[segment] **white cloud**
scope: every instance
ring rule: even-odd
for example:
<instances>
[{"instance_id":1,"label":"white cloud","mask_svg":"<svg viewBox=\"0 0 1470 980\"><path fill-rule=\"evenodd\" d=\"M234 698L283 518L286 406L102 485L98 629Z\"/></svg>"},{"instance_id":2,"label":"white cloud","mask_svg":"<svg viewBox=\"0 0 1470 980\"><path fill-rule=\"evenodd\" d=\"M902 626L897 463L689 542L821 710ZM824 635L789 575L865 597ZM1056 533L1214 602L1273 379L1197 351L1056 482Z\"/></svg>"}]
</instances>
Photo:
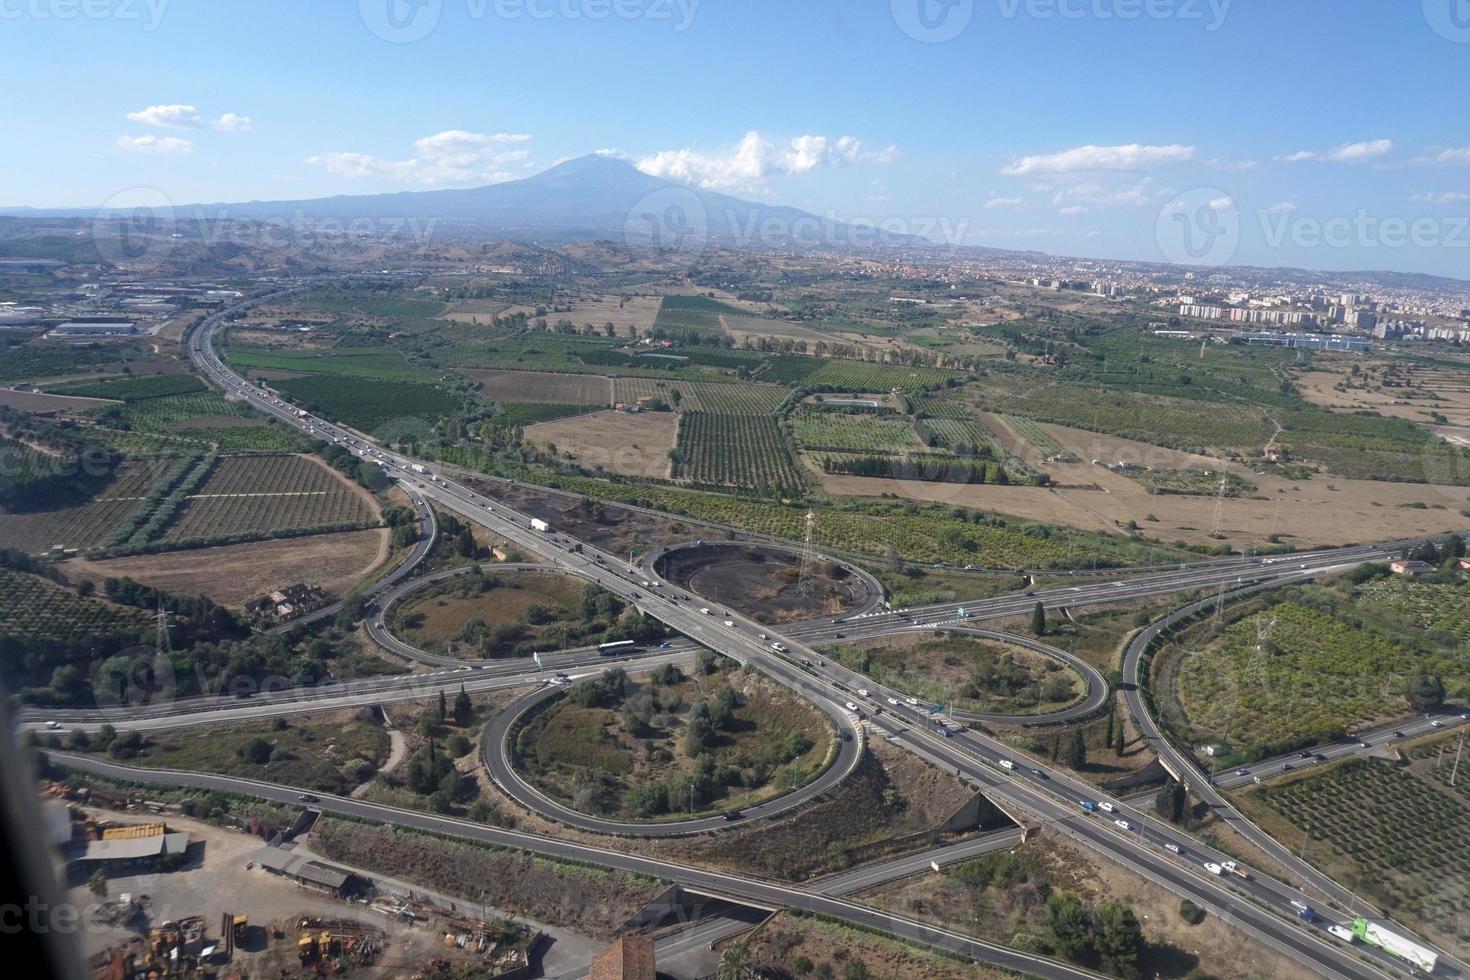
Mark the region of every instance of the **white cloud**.
<instances>
[{"instance_id":1,"label":"white cloud","mask_svg":"<svg viewBox=\"0 0 1470 980\"><path fill-rule=\"evenodd\" d=\"M1059 213L1068 216L1078 216L1088 214L1089 208L1078 205L1072 205L1060 209Z\"/></svg>"},{"instance_id":2,"label":"white cloud","mask_svg":"<svg viewBox=\"0 0 1470 980\"><path fill-rule=\"evenodd\" d=\"M1470 202L1470 194L1459 192L1446 192L1444 193L1428 193L1411 195L1410 201L1414 203L1420 203L1434 205L1450 205Z\"/></svg>"},{"instance_id":3,"label":"white cloud","mask_svg":"<svg viewBox=\"0 0 1470 980\"><path fill-rule=\"evenodd\" d=\"M1156 204L1159 199L1170 194L1166 188L1156 187L1153 177L1145 177L1132 183L1123 183L1087 180L1067 185L1048 188L1054 205L1060 208L1079 206L1094 207L1148 207Z\"/></svg>"},{"instance_id":4,"label":"white cloud","mask_svg":"<svg viewBox=\"0 0 1470 980\"><path fill-rule=\"evenodd\" d=\"M250 132L253 128L253 123L250 117L230 112L226 112L219 117L212 124L215 129L226 132Z\"/></svg>"},{"instance_id":5,"label":"white cloud","mask_svg":"<svg viewBox=\"0 0 1470 980\"><path fill-rule=\"evenodd\" d=\"M1299 210L1298 206L1292 202L1277 202L1265 209L1266 213L1271 214L1287 214Z\"/></svg>"},{"instance_id":6,"label":"white cloud","mask_svg":"<svg viewBox=\"0 0 1470 980\"><path fill-rule=\"evenodd\" d=\"M1465 165L1470 164L1470 147L1462 147L1458 148L1448 148L1428 156L1418 158L1413 161L1416 165L1441 166Z\"/></svg>"},{"instance_id":7,"label":"white cloud","mask_svg":"<svg viewBox=\"0 0 1470 980\"><path fill-rule=\"evenodd\" d=\"M125 135L118 138L117 146L125 151L157 155L180 155L192 152L193 144L190 140L174 137L161 137L150 135L131 137Z\"/></svg>"},{"instance_id":8,"label":"white cloud","mask_svg":"<svg viewBox=\"0 0 1470 980\"><path fill-rule=\"evenodd\" d=\"M1027 203L1025 199L1018 197L993 197L985 202L984 207L988 209L1006 208L1007 209L1020 209L1026 207Z\"/></svg>"},{"instance_id":9,"label":"white cloud","mask_svg":"<svg viewBox=\"0 0 1470 980\"><path fill-rule=\"evenodd\" d=\"M1235 207L1235 202L1229 195L1213 199L1208 203L1208 207L1217 211L1226 211Z\"/></svg>"},{"instance_id":10,"label":"white cloud","mask_svg":"<svg viewBox=\"0 0 1470 980\"><path fill-rule=\"evenodd\" d=\"M819 135L802 135L779 145L765 138L758 131L749 131L736 145L720 151L706 152L690 148L663 151L637 161L637 167L645 173L711 189L759 190L765 179L773 175L807 173L818 169L842 167L857 163L888 163L896 157L898 148L891 146L878 151L864 151L860 140L850 136L833 139Z\"/></svg>"},{"instance_id":11,"label":"white cloud","mask_svg":"<svg viewBox=\"0 0 1470 980\"><path fill-rule=\"evenodd\" d=\"M151 106L143 110L126 114L128 120L160 128L187 129L203 128L206 124L194 105L169 104Z\"/></svg>"},{"instance_id":12,"label":"white cloud","mask_svg":"<svg viewBox=\"0 0 1470 980\"><path fill-rule=\"evenodd\" d=\"M1321 161L1343 163L1361 163L1380 158L1392 152L1395 143L1390 139L1380 139L1368 141L1346 143L1325 152L1302 150L1288 155L1276 157L1277 161L1290 163L1309 161Z\"/></svg>"},{"instance_id":13,"label":"white cloud","mask_svg":"<svg viewBox=\"0 0 1470 980\"><path fill-rule=\"evenodd\" d=\"M449 130L414 141L414 157L399 161L385 160L369 154L339 151L316 154L306 159L308 164L324 167L329 172L351 177L383 179L410 184L437 185L491 183L514 179L514 175L503 168L529 159L527 150L507 148L532 139L528 134L498 133L491 134Z\"/></svg>"},{"instance_id":14,"label":"white cloud","mask_svg":"<svg viewBox=\"0 0 1470 980\"><path fill-rule=\"evenodd\" d=\"M1135 171L1188 161L1194 158L1194 147L1176 144L1170 145L1151 145L1129 144L1116 146L1086 145L1050 154L1021 157L1002 168L1001 173L1012 176L1039 174L1060 174L1099 171Z\"/></svg>"}]
</instances>

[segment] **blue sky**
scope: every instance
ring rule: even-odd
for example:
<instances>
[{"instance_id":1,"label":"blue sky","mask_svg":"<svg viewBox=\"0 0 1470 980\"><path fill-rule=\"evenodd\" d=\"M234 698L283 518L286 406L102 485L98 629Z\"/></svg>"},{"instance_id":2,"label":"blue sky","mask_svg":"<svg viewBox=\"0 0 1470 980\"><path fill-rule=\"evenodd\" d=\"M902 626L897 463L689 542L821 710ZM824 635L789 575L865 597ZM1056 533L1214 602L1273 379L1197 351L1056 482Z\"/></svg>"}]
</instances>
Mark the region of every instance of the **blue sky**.
<instances>
[{"instance_id":1,"label":"blue sky","mask_svg":"<svg viewBox=\"0 0 1470 980\"><path fill-rule=\"evenodd\" d=\"M812 210L934 228L970 243L1104 257L1171 258L1157 230L1180 198L1233 215L1242 229L1231 261L1330 269L1374 268L1470 275L1470 20L1468 0L360 0L85 0L0 0L8 145L0 205L97 206L155 187L177 204L471 185L527 175L572 155L611 149L662 175Z\"/></svg>"}]
</instances>

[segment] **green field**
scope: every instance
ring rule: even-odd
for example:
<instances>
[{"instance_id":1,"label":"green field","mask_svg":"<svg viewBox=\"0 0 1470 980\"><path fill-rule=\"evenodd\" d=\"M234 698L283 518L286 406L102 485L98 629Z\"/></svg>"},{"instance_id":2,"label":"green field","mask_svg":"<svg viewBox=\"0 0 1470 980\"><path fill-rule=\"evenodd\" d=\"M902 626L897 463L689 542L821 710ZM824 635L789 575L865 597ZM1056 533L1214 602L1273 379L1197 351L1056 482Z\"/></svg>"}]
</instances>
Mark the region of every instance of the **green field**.
<instances>
[{"instance_id":1,"label":"green field","mask_svg":"<svg viewBox=\"0 0 1470 980\"><path fill-rule=\"evenodd\" d=\"M935 368L877 364L862 361L831 359L790 355L780 355L770 359L769 366L758 375L761 381L819 389L856 392L876 392L893 390L915 390L967 377L963 372Z\"/></svg>"},{"instance_id":2,"label":"green field","mask_svg":"<svg viewBox=\"0 0 1470 980\"><path fill-rule=\"evenodd\" d=\"M973 396L983 408L1190 451L1203 451L1211 448L1242 451L1261 450L1276 431L1265 409L1254 405L1211 402L1207 407L1192 401L1071 384L994 376L975 389Z\"/></svg>"},{"instance_id":3,"label":"green field","mask_svg":"<svg viewBox=\"0 0 1470 980\"><path fill-rule=\"evenodd\" d=\"M1045 460L1066 463L1079 461L1078 457L1059 442L1042 424L1031 418L1011 415L1000 415L1000 420L1039 453Z\"/></svg>"},{"instance_id":4,"label":"green field","mask_svg":"<svg viewBox=\"0 0 1470 980\"><path fill-rule=\"evenodd\" d=\"M1332 612L1290 599L1230 626L1219 639L1185 655L1179 666L1177 691L1187 719L1203 732L1237 746L1281 744L1308 739L1330 739L1362 722L1406 714L1410 710L1404 693L1411 678L1422 672L1443 678L1448 688L1462 687L1470 674L1470 651L1442 649L1413 650L1336 616Z\"/></svg>"},{"instance_id":5,"label":"green field","mask_svg":"<svg viewBox=\"0 0 1470 980\"><path fill-rule=\"evenodd\" d=\"M1170 469L1148 470L1137 468L1128 468L1123 474L1135 479L1146 487L1150 493L1207 496L1219 495L1223 484L1223 495L1227 497L1238 497L1253 493L1258 489L1255 485L1232 473L1224 473L1191 469Z\"/></svg>"},{"instance_id":6,"label":"green field","mask_svg":"<svg viewBox=\"0 0 1470 980\"><path fill-rule=\"evenodd\" d=\"M1422 630L1428 640L1451 646L1470 643L1470 580L1463 577L1453 582L1426 582L1394 576L1377 579L1362 586L1359 591L1359 604L1365 610L1396 619L1406 630Z\"/></svg>"},{"instance_id":7,"label":"green field","mask_svg":"<svg viewBox=\"0 0 1470 980\"><path fill-rule=\"evenodd\" d=\"M691 411L683 413L680 419L677 447L678 459L674 468L674 477L698 484L740 487L766 491L774 489L789 494L799 494L804 488L804 483L787 447L781 428L774 418L751 415L738 415Z\"/></svg>"},{"instance_id":8,"label":"green field","mask_svg":"<svg viewBox=\"0 0 1470 980\"><path fill-rule=\"evenodd\" d=\"M795 438L805 450L870 453L896 453L919 452L924 450L908 417L871 414L853 414L804 408L791 417Z\"/></svg>"},{"instance_id":9,"label":"green field","mask_svg":"<svg viewBox=\"0 0 1470 980\"><path fill-rule=\"evenodd\" d=\"M152 376L120 378L109 380L67 384L46 389L51 393L63 395L121 400L129 403L177 395L198 393L206 390L205 385L193 376L186 374L162 374Z\"/></svg>"},{"instance_id":10,"label":"green field","mask_svg":"<svg viewBox=\"0 0 1470 980\"><path fill-rule=\"evenodd\" d=\"M460 399L441 389L423 384L362 378L322 375L278 381L275 385L287 399L327 418L370 433L400 421L411 421L416 429L441 417L458 417L463 407Z\"/></svg>"},{"instance_id":11,"label":"green field","mask_svg":"<svg viewBox=\"0 0 1470 980\"><path fill-rule=\"evenodd\" d=\"M410 362L401 351L388 348L359 348L346 347L331 350L288 353L263 349L233 348L227 355L228 364L238 369L260 369L348 377L431 383L439 380L442 372Z\"/></svg>"},{"instance_id":12,"label":"green field","mask_svg":"<svg viewBox=\"0 0 1470 980\"><path fill-rule=\"evenodd\" d=\"M150 629L151 617L146 611L94 598L84 598L74 591L41 576L0 568L0 635L43 637L61 643L108 635L135 637L146 636ZM23 676L23 669L17 668L15 676Z\"/></svg>"},{"instance_id":13,"label":"green field","mask_svg":"<svg viewBox=\"0 0 1470 980\"><path fill-rule=\"evenodd\" d=\"M535 403L531 404L500 404L494 417L505 425L524 426L605 410L606 406L547 403Z\"/></svg>"}]
</instances>

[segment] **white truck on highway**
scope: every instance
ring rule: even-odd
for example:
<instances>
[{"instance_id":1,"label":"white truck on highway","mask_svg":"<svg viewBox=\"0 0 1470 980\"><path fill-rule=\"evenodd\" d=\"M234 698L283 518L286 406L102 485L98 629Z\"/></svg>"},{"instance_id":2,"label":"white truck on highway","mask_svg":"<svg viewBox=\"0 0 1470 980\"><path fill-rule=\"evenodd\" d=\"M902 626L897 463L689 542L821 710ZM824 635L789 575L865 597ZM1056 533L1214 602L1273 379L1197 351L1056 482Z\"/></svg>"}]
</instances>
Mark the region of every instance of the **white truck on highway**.
<instances>
[{"instance_id":1,"label":"white truck on highway","mask_svg":"<svg viewBox=\"0 0 1470 980\"><path fill-rule=\"evenodd\" d=\"M531 518L530 525L533 530L543 533L550 533L550 526L546 521L536 518Z\"/></svg>"},{"instance_id":2,"label":"white truck on highway","mask_svg":"<svg viewBox=\"0 0 1470 980\"><path fill-rule=\"evenodd\" d=\"M423 474L427 473L426 467L421 464L414 463L416 464L411 464L410 468L414 473Z\"/></svg>"},{"instance_id":3,"label":"white truck on highway","mask_svg":"<svg viewBox=\"0 0 1470 980\"><path fill-rule=\"evenodd\" d=\"M1376 923L1363 919L1356 919L1352 930L1354 935L1366 944L1378 947L1393 955L1406 960L1425 973L1433 973L1437 964L1437 952L1403 936L1397 934Z\"/></svg>"}]
</instances>

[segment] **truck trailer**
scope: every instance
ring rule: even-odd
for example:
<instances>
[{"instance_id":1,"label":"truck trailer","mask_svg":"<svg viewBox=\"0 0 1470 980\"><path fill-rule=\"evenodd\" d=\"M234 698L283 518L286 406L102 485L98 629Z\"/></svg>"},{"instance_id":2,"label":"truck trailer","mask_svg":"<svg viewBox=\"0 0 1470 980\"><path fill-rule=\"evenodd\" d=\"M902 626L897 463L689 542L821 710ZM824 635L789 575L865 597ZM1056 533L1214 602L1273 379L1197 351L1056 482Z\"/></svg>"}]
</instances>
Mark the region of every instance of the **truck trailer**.
<instances>
[{"instance_id":1,"label":"truck trailer","mask_svg":"<svg viewBox=\"0 0 1470 980\"><path fill-rule=\"evenodd\" d=\"M531 518L530 525L533 530L543 533L548 533L550 530L550 526L546 521L536 518Z\"/></svg>"},{"instance_id":2,"label":"truck trailer","mask_svg":"<svg viewBox=\"0 0 1470 980\"><path fill-rule=\"evenodd\" d=\"M1437 963L1437 953L1430 949L1412 940L1397 934L1378 924L1360 918L1355 920L1353 927L1353 934L1365 943L1382 949L1405 960L1426 973L1433 973Z\"/></svg>"}]
</instances>

